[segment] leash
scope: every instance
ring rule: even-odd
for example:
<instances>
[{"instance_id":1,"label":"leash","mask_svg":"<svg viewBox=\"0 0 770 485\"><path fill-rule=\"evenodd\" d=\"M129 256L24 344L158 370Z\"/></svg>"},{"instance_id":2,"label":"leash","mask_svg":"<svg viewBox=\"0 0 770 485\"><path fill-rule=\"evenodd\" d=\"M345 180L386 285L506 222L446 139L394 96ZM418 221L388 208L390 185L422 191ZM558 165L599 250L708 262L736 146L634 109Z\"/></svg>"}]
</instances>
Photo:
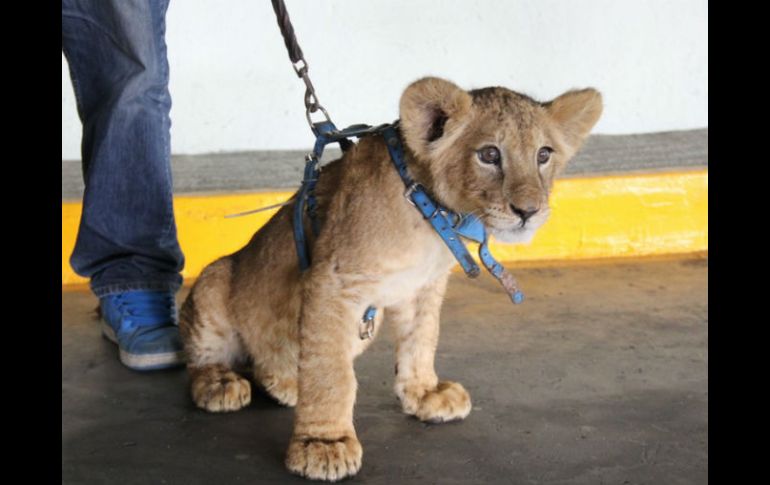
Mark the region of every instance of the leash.
<instances>
[{"instance_id":1,"label":"leash","mask_svg":"<svg viewBox=\"0 0 770 485\"><path fill-rule=\"evenodd\" d=\"M277 19L278 25L282 35L293 67L298 77L302 79L306 87L304 98L304 102L306 110L306 117L312 131L318 136L315 130L311 115L319 110L324 116L326 122L331 123L331 119L327 111L320 103L316 94L315 89L309 77L309 67L302 50L298 43L285 5L283 0L271 0L274 11Z\"/></svg>"},{"instance_id":2,"label":"leash","mask_svg":"<svg viewBox=\"0 0 770 485\"><path fill-rule=\"evenodd\" d=\"M488 237L482 222L472 214L458 214L436 203L429 195L423 186L413 180L408 173L401 137L398 128L399 122L374 126L359 124L338 131L326 109L321 105L309 76L309 68L298 42L283 0L271 0L282 36L295 72L303 81L306 88L304 98L306 119L316 139L312 152L307 155L302 183L298 192L292 218L295 243L300 268L303 272L311 266L310 248L304 230L304 215L307 214L314 234L318 235L320 230L317 214L317 203L314 192L320 173L319 162L327 145L337 143L344 152L355 144L349 139L375 135L383 136L392 161L406 187L404 195L407 201L415 207L441 238L468 276L474 278L480 274L480 268L471 256L461 238L465 238L479 243L479 258L484 266L501 284L515 305L523 302L523 296L514 277L494 259L488 247ZM370 305L366 310L359 324L359 335L361 339L372 338L376 308ZM230 217L252 213L290 203L289 202L234 215ZM325 119L314 122L311 115L320 111Z\"/></svg>"},{"instance_id":3,"label":"leash","mask_svg":"<svg viewBox=\"0 0 770 485\"><path fill-rule=\"evenodd\" d=\"M290 204L293 202L290 200L283 202L243 212L233 214L225 215L224 218L234 218L261 212L270 210L282 207Z\"/></svg>"}]
</instances>

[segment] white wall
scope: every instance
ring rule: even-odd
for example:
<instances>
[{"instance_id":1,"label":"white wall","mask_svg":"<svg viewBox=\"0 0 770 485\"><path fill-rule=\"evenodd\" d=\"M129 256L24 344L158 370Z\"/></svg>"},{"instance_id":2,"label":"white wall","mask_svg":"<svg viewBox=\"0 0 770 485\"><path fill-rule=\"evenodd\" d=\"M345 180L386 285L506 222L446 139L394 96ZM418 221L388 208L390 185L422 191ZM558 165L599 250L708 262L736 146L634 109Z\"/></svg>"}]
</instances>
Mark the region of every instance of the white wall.
<instances>
[{"instance_id":1,"label":"white wall","mask_svg":"<svg viewBox=\"0 0 770 485\"><path fill-rule=\"evenodd\" d=\"M408 83L427 74L445 77L468 89L499 84L545 101L572 87L594 86L604 93L605 111L595 133L637 133L706 127L708 123L707 0L410 0L285 0L319 97L338 126L362 122L372 124L395 120L399 95ZM312 139L304 119L303 84L292 71L269 0L172 0L167 17L172 99L172 153L189 154L222 151L308 148ZM62 159L79 159L80 128L66 62L62 56Z\"/></svg>"}]
</instances>

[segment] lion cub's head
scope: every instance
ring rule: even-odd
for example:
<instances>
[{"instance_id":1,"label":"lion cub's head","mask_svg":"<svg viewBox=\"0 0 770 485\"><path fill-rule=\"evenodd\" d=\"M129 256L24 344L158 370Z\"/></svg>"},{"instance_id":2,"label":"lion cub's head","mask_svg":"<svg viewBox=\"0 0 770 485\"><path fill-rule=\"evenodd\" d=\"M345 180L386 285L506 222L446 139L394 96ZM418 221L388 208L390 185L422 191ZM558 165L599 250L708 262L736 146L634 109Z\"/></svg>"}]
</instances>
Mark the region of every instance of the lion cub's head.
<instances>
[{"instance_id":1,"label":"lion cub's head","mask_svg":"<svg viewBox=\"0 0 770 485\"><path fill-rule=\"evenodd\" d=\"M477 214L494 237L507 242L527 242L549 216L548 197L554 178L578 150L602 112L601 94L593 89L570 91L549 102L541 103L519 93L500 87L464 91L452 83L438 78L425 78L411 84L403 93L400 103L401 129L411 156L410 167L414 175L442 204L455 211Z\"/></svg>"}]
</instances>

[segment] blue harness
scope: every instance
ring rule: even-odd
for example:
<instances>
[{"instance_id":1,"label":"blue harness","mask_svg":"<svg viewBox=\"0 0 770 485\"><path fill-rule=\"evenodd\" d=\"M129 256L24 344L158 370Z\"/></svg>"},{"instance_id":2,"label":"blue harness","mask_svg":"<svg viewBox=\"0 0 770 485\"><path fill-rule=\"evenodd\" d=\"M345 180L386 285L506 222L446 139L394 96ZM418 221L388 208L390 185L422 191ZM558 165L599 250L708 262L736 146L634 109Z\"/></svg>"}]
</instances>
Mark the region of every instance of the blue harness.
<instances>
[{"instance_id":1,"label":"blue harness","mask_svg":"<svg viewBox=\"0 0 770 485\"><path fill-rule=\"evenodd\" d=\"M401 137L398 132L399 121L374 127L367 125L354 125L338 131L332 122L326 121L313 124L313 131L316 136L313 152L307 156L303 179L294 208L293 219L294 237L301 271L310 267L310 249L304 232L303 215L307 211L315 236L320 230L316 215L317 205L314 191L320 172L318 165L326 144L338 143L344 152L353 145L349 138L360 138L370 135L383 135L392 161L406 187L405 197L431 225L453 254L467 275L473 279L480 274L480 268L471 256L460 237L479 243L479 258L487 270L499 281L515 305L523 302L523 294L518 288L515 278L500 264L494 259L489 250L487 233L481 221L472 214L458 214L438 204L428 195L423 186L413 180L408 174ZM372 337L376 307L368 306L361 321L360 335L362 339Z\"/></svg>"}]
</instances>

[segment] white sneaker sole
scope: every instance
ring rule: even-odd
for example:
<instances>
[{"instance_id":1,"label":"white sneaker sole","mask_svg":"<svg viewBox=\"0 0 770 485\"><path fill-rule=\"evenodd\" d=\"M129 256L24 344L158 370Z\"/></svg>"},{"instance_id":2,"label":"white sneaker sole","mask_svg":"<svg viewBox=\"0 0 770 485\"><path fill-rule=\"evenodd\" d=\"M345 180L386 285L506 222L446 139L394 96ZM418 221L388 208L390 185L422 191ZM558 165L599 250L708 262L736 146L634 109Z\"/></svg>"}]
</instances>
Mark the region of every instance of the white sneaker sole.
<instances>
[{"instance_id":1,"label":"white sneaker sole","mask_svg":"<svg viewBox=\"0 0 770 485\"><path fill-rule=\"evenodd\" d=\"M149 355L138 355L127 352L120 348L114 331L106 322L102 321L102 334L109 340L118 345L119 349L119 354L121 362L128 367L135 370L148 370L160 368L170 367L176 364L180 365L185 363L185 355L184 351L169 352Z\"/></svg>"}]
</instances>

